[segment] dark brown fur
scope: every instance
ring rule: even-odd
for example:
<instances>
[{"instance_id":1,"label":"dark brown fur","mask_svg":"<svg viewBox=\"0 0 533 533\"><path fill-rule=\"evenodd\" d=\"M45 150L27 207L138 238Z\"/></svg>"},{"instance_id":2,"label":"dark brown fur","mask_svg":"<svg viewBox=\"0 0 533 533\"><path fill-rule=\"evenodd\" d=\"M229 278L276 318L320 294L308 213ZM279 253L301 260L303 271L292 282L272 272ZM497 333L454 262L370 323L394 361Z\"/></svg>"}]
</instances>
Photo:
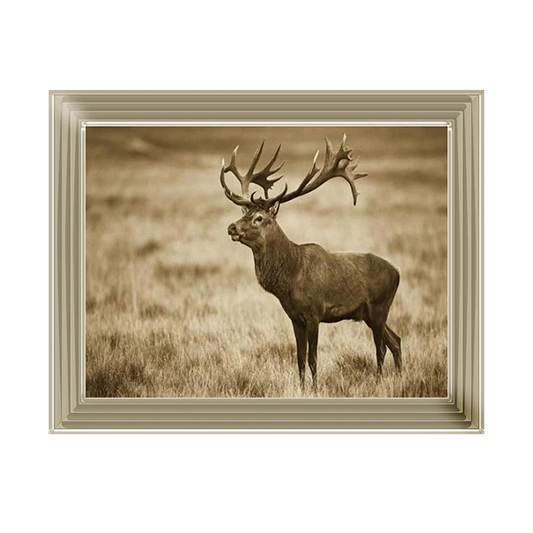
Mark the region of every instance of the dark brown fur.
<instances>
[{"instance_id":1,"label":"dark brown fur","mask_svg":"<svg viewBox=\"0 0 533 533\"><path fill-rule=\"evenodd\" d=\"M248 208L243 217L227 229L231 237L252 249L258 282L267 291L275 295L292 322L296 338L298 362L301 384L304 388L306 355L312 375L314 389L317 390L317 348L319 324L323 322L337 322L343 320L364 321L372 330L375 344L378 370L380 375L387 347L391 350L397 371L401 372L401 342L399 337L386 323L390 307L399 284L400 276L398 269L382 258L370 253L329 252L317 244L296 244L289 240L275 220L279 204L267 210L257 207Z\"/></svg>"}]
</instances>

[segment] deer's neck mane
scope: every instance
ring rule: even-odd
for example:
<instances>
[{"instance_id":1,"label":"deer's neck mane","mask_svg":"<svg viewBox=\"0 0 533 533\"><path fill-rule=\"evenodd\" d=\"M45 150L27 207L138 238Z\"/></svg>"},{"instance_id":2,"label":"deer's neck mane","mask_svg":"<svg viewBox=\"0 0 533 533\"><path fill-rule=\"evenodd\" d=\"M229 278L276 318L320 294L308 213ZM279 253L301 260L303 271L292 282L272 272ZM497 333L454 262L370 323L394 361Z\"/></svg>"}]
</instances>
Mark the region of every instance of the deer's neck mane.
<instances>
[{"instance_id":1,"label":"deer's neck mane","mask_svg":"<svg viewBox=\"0 0 533 533\"><path fill-rule=\"evenodd\" d=\"M265 290L279 297L288 294L292 286L293 277L296 274L299 262L299 246L291 241L287 237L279 225L275 223L272 231L268 232L267 236L263 245L252 250L254 257L256 276L259 283Z\"/></svg>"}]
</instances>

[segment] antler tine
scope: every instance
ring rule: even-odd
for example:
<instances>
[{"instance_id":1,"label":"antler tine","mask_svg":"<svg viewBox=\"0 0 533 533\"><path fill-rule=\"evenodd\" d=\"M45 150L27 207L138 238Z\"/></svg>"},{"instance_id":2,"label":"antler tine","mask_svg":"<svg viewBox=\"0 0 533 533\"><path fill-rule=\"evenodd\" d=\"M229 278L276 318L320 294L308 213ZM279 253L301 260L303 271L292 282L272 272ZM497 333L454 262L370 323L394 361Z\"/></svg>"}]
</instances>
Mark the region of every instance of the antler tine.
<instances>
[{"instance_id":1,"label":"antler tine","mask_svg":"<svg viewBox=\"0 0 533 533\"><path fill-rule=\"evenodd\" d=\"M232 162L231 161L229 167L225 167L224 160L222 158L222 164L220 172L220 182L224 190L226 197L230 200L237 205L249 207L252 206L252 202L247 198L236 194L231 191L227 185L225 179L225 172L231 169ZM235 153L238 147L234 150L234 155ZM233 154L232 156L232 161L234 160Z\"/></svg>"},{"instance_id":2,"label":"antler tine","mask_svg":"<svg viewBox=\"0 0 533 533\"><path fill-rule=\"evenodd\" d=\"M324 137L326 146L325 158L325 161L324 166L326 166L334 157L334 152L333 147L330 141L327 136Z\"/></svg>"},{"instance_id":3,"label":"antler tine","mask_svg":"<svg viewBox=\"0 0 533 533\"><path fill-rule=\"evenodd\" d=\"M284 163L283 161L279 166L274 169L271 168L274 163L275 163L282 147L281 142L270 160L261 172L268 172L269 174L273 174L280 170L283 167Z\"/></svg>"},{"instance_id":4,"label":"antler tine","mask_svg":"<svg viewBox=\"0 0 533 533\"><path fill-rule=\"evenodd\" d=\"M231 171L239 180L240 182L243 178L243 177L237 168L236 163L236 158L239 145L237 145L234 149L232 153L229 165L223 170L226 172Z\"/></svg>"},{"instance_id":5,"label":"antler tine","mask_svg":"<svg viewBox=\"0 0 533 533\"><path fill-rule=\"evenodd\" d=\"M251 183L261 186L265 192L265 195L268 199L268 191L282 176L269 180L267 179L281 169L283 163L278 166L274 169L272 167L278 157L281 147L281 143L268 164L261 170L255 173L255 169L262 153L265 141L263 140L260 146L253 156L249 169L244 175L237 169L236 160L238 146L233 150L229 164L224 168L224 172L232 172L234 176L238 179L241 185L242 196L248 198Z\"/></svg>"},{"instance_id":6,"label":"antler tine","mask_svg":"<svg viewBox=\"0 0 533 533\"><path fill-rule=\"evenodd\" d=\"M280 176L269 180L268 178L280 170L283 166L283 162L274 169L272 167L276 161L281 149L281 143L278 147L276 151L264 168L256 173L254 173L255 167L263 148L264 140L260 148L254 156L251 167L246 176L250 181L250 182L262 187L265 193L265 197L268 198L269 189L284 176Z\"/></svg>"},{"instance_id":7,"label":"antler tine","mask_svg":"<svg viewBox=\"0 0 533 533\"><path fill-rule=\"evenodd\" d=\"M266 210L267 210L284 197L287 192L289 184L285 183L284 190L278 195L273 198L269 199L268 198L264 199L261 198L255 199L254 196L256 193L256 191L253 192L250 199L253 204L261 207Z\"/></svg>"},{"instance_id":8,"label":"antler tine","mask_svg":"<svg viewBox=\"0 0 533 533\"><path fill-rule=\"evenodd\" d=\"M346 132L345 134L344 132L343 137L341 144L341 148L343 148L345 145L347 139Z\"/></svg>"},{"instance_id":9,"label":"antler tine","mask_svg":"<svg viewBox=\"0 0 533 533\"><path fill-rule=\"evenodd\" d=\"M320 149L319 151L318 149L314 157L311 168L306 176L302 182L301 186L303 186L302 189L304 188L315 175L319 170L319 168L317 164L318 157L320 153Z\"/></svg>"},{"instance_id":10,"label":"antler tine","mask_svg":"<svg viewBox=\"0 0 533 533\"><path fill-rule=\"evenodd\" d=\"M237 150L240 148L238 144L233 150L231 154L231 158L228 166L224 168L224 172L230 172L240 181L243 195L245 193L245 185L244 187L245 178L239 171L237 167Z\"/></svg>"},{"instance_id":11,"label":"antler tine","mask_svg":"<svg viewBox=\"0 0 533 533\"><path fill-rule=\"evenodd\" d=\"M357 166L359 159L356 160L354 165L349 169L349 164L353 160L352 153L352 149L346 146L346 134L344 134L339 150L335 152L328 138L325 137L326 150L324 160L324 165L317 175L318 169L316 162L318 155L318 151L315 156L312 166L309 172L296 190L286 195L280 199L281 204L287 202L297 197L305 195L321 186L327 181L335 177L340 177L349 183L355 207L359 193L356 188L354 181L368 175L364 173L353 174Z\"/></svg>"},{"instance_id":12,"label":"antler tine","mask_svg":"<svg viewBox=\"0 0 533 533\"><path fill-rule=\"evenodd\" d=\"M260 147L256 151L252 159L252 161L249 169L246 175L246 177L252 179L254 175L254 171L257 164L260 158L264 145L265 141L264 139L261 143Z\"/></svg>"}]
</instances>

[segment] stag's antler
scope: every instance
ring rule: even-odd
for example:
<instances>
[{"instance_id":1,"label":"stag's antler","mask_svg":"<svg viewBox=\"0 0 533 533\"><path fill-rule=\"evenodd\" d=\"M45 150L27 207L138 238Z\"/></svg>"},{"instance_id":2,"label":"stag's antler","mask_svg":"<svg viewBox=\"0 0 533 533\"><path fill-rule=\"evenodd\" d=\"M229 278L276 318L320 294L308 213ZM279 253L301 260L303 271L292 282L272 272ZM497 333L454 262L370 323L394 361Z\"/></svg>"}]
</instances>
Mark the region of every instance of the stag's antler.
<instances>
[{"instance_id":1,"label":"stag's antler","mask_svg":"<svg viewBox=\"0 0 533 533\"><path fill-rule=\"evenodd\" d=\"M274 169L272 168L277 159L281 148L281 143L278 147L272 158L262 170L255 172L255 168L261 156L264 145L264 140L258 149L255 153L248 171L244 175L240 173L236 165L236 158L239 145L233 151L229 165L225 168L223 160L221 175L221 181L226 193L230 192L232 200L240 198L249 198L249 188L252 183L257 185L263 188L267 200L269 190L282 176L269 180L268 178L280 170L284 164L282 163ZM230 191L225 183L224 173L231 171L241 184L242 196L240 197ZM241 203L238 205L245 205Z\"/></svg>"},{"instance_id":2,"label":"stag's antler","mask_svg":"<svg viewBox=\"0 0 533 533\"><path fill-rule=\"evenodd\" d=\"M346 134L344 134L341 145L338 151L334 152L333 148L329 139L325 136L326 148L325 160L322 170L316 165L320 150L316 152L311 168L297 189L285 195L280 199L280 203L284 203L313 191L329 180L336 177L341 177L349 183L352 193L354 205L355 207L359 193L356 188L354 181L368 175L367 173L354 173L359 163L359 157L350 166L350 162L353 160L352 153L352 149L346 146Z\"/></svg>"},{"instance_id":3,"label":"stag's antler","mask_svg":"<svg viewBox=\"0 0 533 533\"><path fill-rule=\"evenodd\" d=\"M220 181L223 188L228 199L237 205L241 206L250 207L257 205L267 209L280 200L286 193L289 188L286 183L284 189L280 194L273 198L269 199L254 198L255 190L250 197L241 196L232 192L227 185L225 181L225 172L226 172L223 159L220 174Z\"/></svg>"},{"instance_id":4,"label":"stag's antler","mask_svg":"<svg viewBox=\"0 0 533 533\"><path fill-rule=\"evenodd\" d=\"M225 166L223 159L220 174L220 181L227 197L235 204L248 207L257 205L267 209L277 202L284 203L309 193L316 189L332 178L341 177L349 183L352 193L354 205L356 205L358 193L354 181L368 175L367 173L354 173L359 163L359 158L349 166L352 159L352 150L346 146L346 135L344 135L339 151L335 152L328 138L325 136L326 148L325 160L321 171L317 165L317 161L320 150L316 152L311 168L297 189L287 194L288 187L286 183L284 190L274 198L268 198L268 191L282 176L270 180L266 179L282 168L283 163L273 170L272 167L281 149L280 145L271 160L261 171L254 173L255 168L262 152L264 141L254 155L250 168L246 174L242 175L236 167L236 157L238 146L233 151L229 165ZM225 172L232 172L236 178L240 181L242 189L242 196L237 195L230 190L225 181ZM254 198L255 192L249 197L249 188L251 183L261 186L265 192L265 198Z\"/></svg>"}]
</instances>

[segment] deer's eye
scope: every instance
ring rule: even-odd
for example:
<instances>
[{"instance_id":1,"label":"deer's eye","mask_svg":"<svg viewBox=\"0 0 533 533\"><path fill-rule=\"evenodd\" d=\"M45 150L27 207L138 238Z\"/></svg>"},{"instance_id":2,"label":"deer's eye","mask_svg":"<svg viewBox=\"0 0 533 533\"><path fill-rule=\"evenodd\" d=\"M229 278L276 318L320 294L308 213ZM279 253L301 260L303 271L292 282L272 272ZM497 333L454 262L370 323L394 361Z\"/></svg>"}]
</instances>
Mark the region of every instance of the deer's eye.
<instances>
[{"instance_id":1,"label":"deer's eye","mask_svg":"<svg viewBox=\"0 0 533 533\"><path fill-rule=\"evenodd\" d=\"M263 221L263 217L260 215L259 215L254 219L254 222L255 224L259 224Z\"/></svg>"}]
</instances>

